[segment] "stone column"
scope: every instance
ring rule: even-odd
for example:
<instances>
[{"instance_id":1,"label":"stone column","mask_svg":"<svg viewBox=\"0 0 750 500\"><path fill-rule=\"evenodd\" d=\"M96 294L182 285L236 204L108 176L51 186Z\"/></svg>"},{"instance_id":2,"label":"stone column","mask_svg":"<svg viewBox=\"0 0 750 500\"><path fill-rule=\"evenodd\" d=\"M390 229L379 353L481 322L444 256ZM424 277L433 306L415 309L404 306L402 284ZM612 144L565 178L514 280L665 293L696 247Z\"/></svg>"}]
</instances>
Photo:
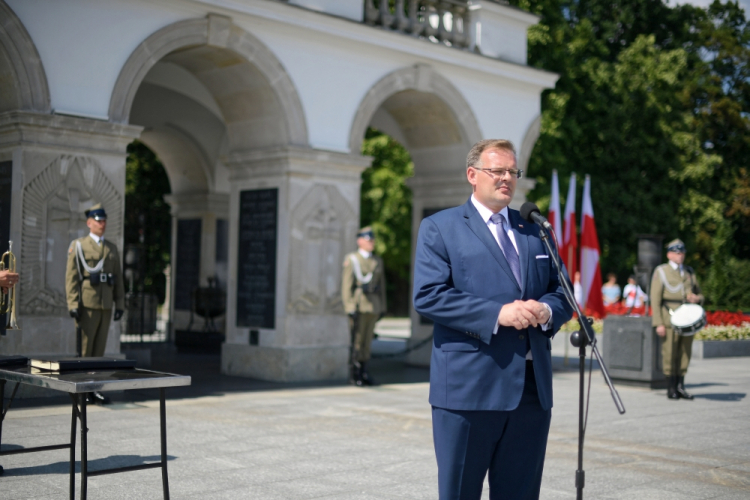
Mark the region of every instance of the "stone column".
<instances>
[{"instance_id":1,"label":"stone column","mask_svg":"<svg viewBox=\"0 0 750 500\"><path fill-rule=\"evenodd\" d=\"M186 302L194 288L199 286L204 287L208 285L208 279L216 277L217 273L216 255L217 243L217 221L229 219L229 193L184 193L166 195L164 200L171 206L172 224L171 267L170 299L169 307L172 325L175 330L185 329L189 323L190 309ZM195 316L193 328L200 330L202 319ZM223 319L219 318L214 322L221 332L223 325ZM218 285L226 289L226 282ZM199 234L192 234L196 229Z\"/></svg>"},{"instance_id":2,"label":"stone column","mask_svg":"<svg viewBox=\"0 0 750 500\"><path fill-rule=\"evenodd\" d=\"M414 259L419 227L422 219L443 209L463 205L472 194L471 186L466 179L465 169L455 173L448 173L429 176L418 176L408 180L408 184L413 193L412 252L412 261L411 282L413 288L414 278ZM421 343L432 335L433 326L431 322L417 313L411 302L410 309L410 315L412 327L412 335L406 346L411 347ZM418 366L429 366L430 362L432 342L428 341L423 345L412 351L406 358L407 363ZM518 209L526 200L526 193L533 188L535 181L528 179L520 179L510 208Z\"/></svg>"},{"instance_id":3,"label":"stone column","mask_svg":"<svg viewBox=\"0 0 750 500\"><path fill-rule=\"evenodd\" d=\"M116 243L122 257L123 253L123 234L126 146L139 135L142 128L90 119L26 112L8 112L0 115L0 162L12 162L12 193L10 223L10 234L18 261L21 283L17 290L20 331L11 332L0 340L0 354L50 355L75 355L75 324L68 314L64 284L68 248L72 240L88 233L83 210L102 202L109 216L105 238ZM108 355L120 352L119 329L112 321L106 351ZM5 251L6 242L0 246Z\"/></svg>"},{"instance_id":4,"label":"stone column","mask_svg":"<svg viewBox=\"0 0 750 500\"><path fill-rule=\"evenodd\" d=\"M229 270L226 340L222 350L222 373L279 381L346 379L350 338L341 302L340 285L342 264L346 253L355 249L359 217L361 173L372 161L362 156L292 147L276 148L231 155L227 162L231 172Z\"/></svg>"}]
</instances>

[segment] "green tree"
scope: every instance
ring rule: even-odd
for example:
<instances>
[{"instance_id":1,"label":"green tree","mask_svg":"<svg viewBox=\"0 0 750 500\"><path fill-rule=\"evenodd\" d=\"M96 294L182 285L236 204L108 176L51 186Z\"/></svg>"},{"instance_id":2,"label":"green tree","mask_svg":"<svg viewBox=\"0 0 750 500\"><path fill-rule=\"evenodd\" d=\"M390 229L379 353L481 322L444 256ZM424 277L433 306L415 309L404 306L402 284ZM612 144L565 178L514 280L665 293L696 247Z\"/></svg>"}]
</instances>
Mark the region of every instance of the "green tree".
<instances>
[{"instance_id":1,"label":"green tree","mask_svg":"<svg viewBox=\"0 0 750 500\"><path fill-rule=\"evenodd\" d=\"M560 173L563 195L569 173L592 175L592 197L602 249L602 271L615 270L623 279L636 261L636 238L638 233L660 233L669 239L680 236L688 243L689 259L703 280L727 268L727 262L749 255L743 242L747 233L750 185L744 162L748 138L747 105L747 25L742 11L736 4L715 2L708 10L687 6L670 7L658 0L519 0L512 3L541 16L541 22L529 30L529 63L561 74L556 88L543 94L542 132L530 160L529 171L539 182L529 198L547 201L549 194L548 180L554 167ZM713 301L721 301L717 286L710 287Z\"/></svg>"},{"instance_id":2,"label":"green tree","mask_svg":"<svg viewBox=\"0 0 750 500\"><path fill-rule=\"evenodd\" d=\"M143 275L135 284L135 290L156 294L160 303L164 302L166 281L163 271L170 262L171 234L171 218L170 209L163 197L170 192L169 180L161 163L154 153L143 143L136 140L127 147L125 206L125 248L133 247L139 249Z\"/></svg>"},{"instance_id":3,"label":"green tree","mask_svg":"<svg viewBox=\"0 0 750 500\"><path fill-rule=\"evenodd\" d=\"M362 154L373 157L372 165L362 173L360 224L372 226L376 235L376 251L384 260L387 284L388 313L398 316L408 316L410 284L412 192L406 185L405 180L413 175L414 168L408 151L394 139L372 128L368 128L362 147Z\"/></svg>"},{"instance_id":4,"label":"green tree","mask_svg":"<svg viewBox=\"0 0 750 500\"><path fill-rule=\"evenodd\" d=\"M694 90L695 125L702 139L704 148L713 152L723 159L721 166L713 171L693 171L684 176L684 185L694 193L698 193L692 203L686 203L681 207L686 229L693 228L698 249L709 261L704 289L715 304L733 308L750 307L750 259L750 172L747 159L750 155L750 63L750 30L744 11L737 3L714 1L708 8L706 17L698 30L704 66ZM706 222L693 225L689 222L702 219Z\"/></svg>"}]
</instances>

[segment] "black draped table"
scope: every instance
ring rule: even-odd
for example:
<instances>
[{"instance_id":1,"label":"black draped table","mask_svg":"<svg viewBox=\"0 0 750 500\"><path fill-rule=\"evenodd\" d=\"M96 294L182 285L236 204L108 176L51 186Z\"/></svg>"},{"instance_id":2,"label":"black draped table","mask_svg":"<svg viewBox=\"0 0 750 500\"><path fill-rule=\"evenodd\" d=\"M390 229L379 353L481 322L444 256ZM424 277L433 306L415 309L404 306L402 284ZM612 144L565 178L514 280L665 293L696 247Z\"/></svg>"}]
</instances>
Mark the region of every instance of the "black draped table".
<instances>
[{"instance_id":1,"label":"black draped table","mask_svg":"<svg viewBox=\"0 0 750 500\"><path fill-rule=\"evenodd\" d=\"M0 451L0 456L61 449L70 449L70 500L75 497L75 448L77 419L81 424L81 500L87 499L87 481L89 477L107 474L155 468L161 468L164 500L169 500L169 492L167 470L167 450L165 396L165 388L190 385L191 380L190 376L172 374L139 369L86 370L57 372L53 371L44 371L28 366L2 366L0 370L0 392L3 396L0 411L0 445L2 441L2 423L17 391L20 383L49 389L69 394L72 402L72 413L70 443ZM160 389L161 460L157 462L116 468L89 471L87 461L87 448L86 393L129 390L136 389ZM16 383L7 406L5 402L5 386L7 382Z\"/></svg>"}]
</instances>

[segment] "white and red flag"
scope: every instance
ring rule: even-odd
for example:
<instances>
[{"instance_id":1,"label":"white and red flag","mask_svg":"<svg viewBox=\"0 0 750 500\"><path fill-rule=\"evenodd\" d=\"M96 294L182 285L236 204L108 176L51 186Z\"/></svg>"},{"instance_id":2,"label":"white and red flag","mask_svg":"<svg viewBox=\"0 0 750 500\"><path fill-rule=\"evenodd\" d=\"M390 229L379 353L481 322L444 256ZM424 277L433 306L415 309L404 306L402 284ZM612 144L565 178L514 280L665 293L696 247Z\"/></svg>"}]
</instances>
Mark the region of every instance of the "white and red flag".
<instances>
[{"instance_id":1,"label":"white and red flag","mask_svg":"<svg viewBox=\"0 0 750 500\"><path fill-rule=\"evenodd\" d=\"M583 304L587 312L596 317L603 317L605 313L601 291L602 285L602 280L600 268L600 248L597 234L591 197L590 176L586 175L584 187L581 225L582 229L581 236L581 252L580 256L581 276L581 281L583 296Z\"/></svg>"},{"instance_id":2,"label":"white and red flag","mask_svg":"<svg viewBox=\"0 0 750 500\"><path fill-rule=\"evenodd\" d=\"M577 262L577 246L576 209L576 174L572 172L566 202L563 237L561 252L561 258L567 269L571 281L575 279L575 274L578 269Z\"/></svg>"},{"instance_id":3,"label":"white and red flag","mask_svg":"<svg viewBox=\"0 0 750 500\"><path fill-rule=\"evenodd\" d=\"M563 227L561 221L561 214L559 194L559 186L557 170L553 170L552 175L552 187L551 197L548 216L548 220L553 228L557 244L562 246L563 242Z\"/></svg>"}]
</instances>

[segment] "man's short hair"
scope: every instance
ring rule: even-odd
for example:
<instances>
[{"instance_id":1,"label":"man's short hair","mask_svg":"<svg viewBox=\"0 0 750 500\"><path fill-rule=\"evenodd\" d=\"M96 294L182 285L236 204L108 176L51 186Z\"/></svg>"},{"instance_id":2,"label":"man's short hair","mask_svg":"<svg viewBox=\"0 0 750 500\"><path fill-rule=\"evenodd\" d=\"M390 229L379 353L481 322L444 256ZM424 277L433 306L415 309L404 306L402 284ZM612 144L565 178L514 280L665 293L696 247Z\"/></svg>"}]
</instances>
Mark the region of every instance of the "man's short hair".
<instances>
[{"instance_id":1,"label":"man's short hair","mask_svg":"<svg viewBox=\"0 0 750 500\"><path fill-rule=\"evenodd\" d=\"M467 156L467 168L480 166L480 158L483 152L489 149L499 149L509 151L516 157L516 153L515 148L512 142L504 139L485 139L474 144Z\"/></svg>"}]
</instances>

